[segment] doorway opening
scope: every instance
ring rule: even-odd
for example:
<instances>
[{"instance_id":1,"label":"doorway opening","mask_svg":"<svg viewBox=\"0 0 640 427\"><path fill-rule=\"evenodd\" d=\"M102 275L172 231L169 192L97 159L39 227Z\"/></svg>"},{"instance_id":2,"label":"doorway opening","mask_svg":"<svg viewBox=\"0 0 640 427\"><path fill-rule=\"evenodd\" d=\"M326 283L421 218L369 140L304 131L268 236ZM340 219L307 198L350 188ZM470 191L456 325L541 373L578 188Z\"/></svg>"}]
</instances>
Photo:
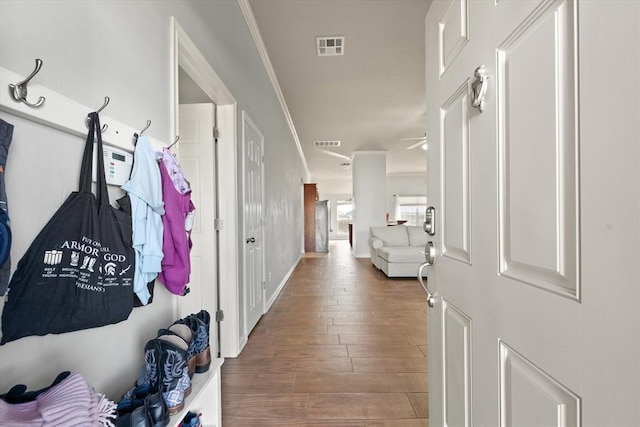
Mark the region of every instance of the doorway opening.
<instances>
[{"instance_id":1,"label":"doorway opening","mask_svg":"<svg viewBox=\"0 0 640 427\"><path fill-rule=\"evenodd\" d=\"M214 218L206 218L206 221L215 221L215 235L209 237L221 262L217 262L216 277L206 277L201 280L202 288L202 305L208 309L214 319L219 311L224 312L224 321L219 323L217 328L211 327L217 331L218 352L221 357L236 357L239 353L239 303L237 286L219 286L220 283L238 283L238 266L237 243L238 230L237 217L237 187L236 102L235 98L176 20L171 18L172 36L172 95L171 104L173 120L172 127L172 135L181 136L174 149L180 155L181 148L186 148L187 135L180 135L180 83L189 103L214 103L218 135L215 153L206 159L198 160L211 162L212 175L210 185L214 186L224 177L225 185L218 188L216 201L214 194L203 194L201 199L214 198L208 202L216 214ZM176 314L187 308L180 308L181 300L177 299ZM212 163L217 156L217 167Z\"/></svg>"}]
</instances>

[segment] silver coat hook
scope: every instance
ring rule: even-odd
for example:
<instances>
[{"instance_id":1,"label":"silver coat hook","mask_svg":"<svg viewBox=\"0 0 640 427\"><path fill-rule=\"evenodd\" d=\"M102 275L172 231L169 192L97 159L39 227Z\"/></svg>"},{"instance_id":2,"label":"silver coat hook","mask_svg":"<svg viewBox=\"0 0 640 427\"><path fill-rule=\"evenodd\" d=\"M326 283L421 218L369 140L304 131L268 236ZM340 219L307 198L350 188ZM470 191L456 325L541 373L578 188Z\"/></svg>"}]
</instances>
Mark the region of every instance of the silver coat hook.
<instances>
[{"instance_id":1,"label":"silver coat hook","mask_svg":"<svg viewBox=\"0 0 640 427\"><path fill-rule=\"evenodd\" d=\"M107 96L105 96L105 100L103 104L96 112L96 113L100 113L103 109L107 107L110 101L110 98Z\"/></svg>"},{"instance_id":2,"label":"silver coat hook","mask_svg":"<svg viewBox=\"0 0 640 427\"><path fill-rule=\"evenodd\" d=\"M104 108L106 108L110 101L110 97L106 96L103 104L96 112L96 113L100 113ZM85 124L88 129L90 123L90 119L88 115L85 120ZM103 133L107 130L108 126L108 124L104 124L101 129L102 134Z\"/></svg>"},{"instance_id":3,"label":"silver coat hook","mask_svg":"<svg viewBox=\"0 0 640 427\"><path fill-rule=\"evenodd\" d=\"M180 135L176 135L175 141L166 148L170 148L169 149L172 147L176 144L178 143L180 137L178 136Z\"/></svg>"},{"instance_id":4,"label":"silver coat hook","mask_svg":"<svg viewBox=\"0 0 640 427\"><path fill-rule=\"evenodd\" d=\"M151 120L147 120L147 123L145 127L140 131L139 135L142 135L144 131L145 131L149 128L151 124Z\"/></svg>"},{"instance_id":5,"label":"silver coat hook","mask_svg":"<svg viewBox=\"0 0 640 427\"><path fill-rule=\"evenodd\" d=\"M9 88L10 94L13 99L18 102L22 102L31 107L36 108L41 106L45 101L44 97L40 96L38 100L35 104L31 103L26 100L27 94L27 86L30 80L39 72L41 68L43 63L41 59L35 59L36 65L35 69L27 78L20 82L16 84L9 84Z\"/></svg>"}]
</instances>

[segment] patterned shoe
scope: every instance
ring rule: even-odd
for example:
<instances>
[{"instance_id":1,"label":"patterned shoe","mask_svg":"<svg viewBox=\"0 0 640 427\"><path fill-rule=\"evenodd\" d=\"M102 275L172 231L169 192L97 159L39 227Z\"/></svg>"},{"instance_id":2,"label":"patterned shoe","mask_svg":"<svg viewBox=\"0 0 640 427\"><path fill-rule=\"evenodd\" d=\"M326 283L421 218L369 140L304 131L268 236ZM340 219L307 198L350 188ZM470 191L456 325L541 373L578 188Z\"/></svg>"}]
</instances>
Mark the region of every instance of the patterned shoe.
<instances>
[{"instance_id":1,"label":"patterned shoe","mask_svg":"<svg viewBox=\"0 0 640 427\"><path fill-rule=\"evenodd\" d=\"M196 340L196 373L203 373L209 370L211 362L211 355L209 342L210 334L210 315L206 310L202 310L194 316L198 326Z\"/></svg>"},{"instance_id":2,"label":"patterned shoe","mask_svg":"<svg viewBox=\"0 0 640 427\"><path fill-rule=\"evenodd\" d=\"M173 324L183 324L189 326L191 330L194 343L194 350L196 357L196 362L195 373L203 373L208 371L211 363L211 355L209 343L210 314L205 310L201 310L199 313L190 315L184 318L178 320Z\"/></svg>"},{"instance_id":3,"label":"patterned shoe","mask_svg":"<svg viewBox=\"0 0 640 427\"><path fill-rule=\"evenodd\" d=\"M195 335L192 331L189 325L180 323L175 323L167 329L160 329L158 332L158 336L165 335L176 335L182 338L188 346L188 373L190 378L192 378L196 368Z\"/></svg>"},{"instance_id":4,"label":"patterned shoe","mask_svg":"<svg viewBox=\"0 0 640 427\"><path fill-rule=\"evenodd\" d=\"M169 414L172 415L180 411L184 408L184 402L185 392L190 389L190 383L187 365L188 347L182 338L176 335L162 335L156 339L160 350L160 358L158 367L160 390L168 408Z\"/></svg>"},{"instance_id":5,"label":"patterned shoe","mask_svg":"<svg viewBox=\"0 0 640 427\"><path fill-rule=\"evenodd\" d=\"M146 385L150 386L153 390L158 390L160 386L158 366L160 359L161 348L159 346L158 339L154 339L147 342L144 348L145 363L144 370L138 378L137 383L138 386Z\"/></svg>"}]
</instances>

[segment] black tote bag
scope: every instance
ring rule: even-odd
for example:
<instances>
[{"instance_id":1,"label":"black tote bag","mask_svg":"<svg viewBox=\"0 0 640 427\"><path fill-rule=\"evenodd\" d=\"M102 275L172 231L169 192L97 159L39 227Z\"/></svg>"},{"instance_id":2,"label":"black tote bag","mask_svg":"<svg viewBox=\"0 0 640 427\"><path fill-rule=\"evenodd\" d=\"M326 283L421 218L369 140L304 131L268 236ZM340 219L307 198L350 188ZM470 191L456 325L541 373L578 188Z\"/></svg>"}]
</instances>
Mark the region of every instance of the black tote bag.
<instances>
[{"instance_id":1,"label":"black tote bag","mask_svg":"<svg viewBox=\"0 0 640 427\"><path fill-rule=\"evenodd\" d=\"M101 130L98 113L90 113L90 124L81 167L79 191L72 193L40 232L18 264L10 283L5 306L2 315L2 344L27 336L61 333L113 324L127 319L133 307L133 294L134 254L131 243L131 217L110 205L105 178ZM97 197L91 191L93 152L97 135Z\"/></svg>"}]
</instances>

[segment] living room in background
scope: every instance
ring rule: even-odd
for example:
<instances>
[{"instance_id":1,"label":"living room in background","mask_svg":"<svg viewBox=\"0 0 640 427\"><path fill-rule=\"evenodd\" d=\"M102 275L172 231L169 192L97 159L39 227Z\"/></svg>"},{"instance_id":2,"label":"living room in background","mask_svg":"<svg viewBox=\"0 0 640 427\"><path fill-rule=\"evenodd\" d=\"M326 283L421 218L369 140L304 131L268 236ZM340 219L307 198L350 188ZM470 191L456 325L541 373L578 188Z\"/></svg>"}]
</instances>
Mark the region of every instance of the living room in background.
<instances>
[{"instance_id":1,"label":"living room in background","mask_svg":"<svg viewBox=\"0 0 640 427\"><path fill-rule=\"evenodd\" d=\"M393 199L394 199L393 213L389 220L393 222L401 222L406 224L415 226L420 225L425 221L426 200L426 196L422 195L394 195Z\"/></svg>"}]
</instances>

